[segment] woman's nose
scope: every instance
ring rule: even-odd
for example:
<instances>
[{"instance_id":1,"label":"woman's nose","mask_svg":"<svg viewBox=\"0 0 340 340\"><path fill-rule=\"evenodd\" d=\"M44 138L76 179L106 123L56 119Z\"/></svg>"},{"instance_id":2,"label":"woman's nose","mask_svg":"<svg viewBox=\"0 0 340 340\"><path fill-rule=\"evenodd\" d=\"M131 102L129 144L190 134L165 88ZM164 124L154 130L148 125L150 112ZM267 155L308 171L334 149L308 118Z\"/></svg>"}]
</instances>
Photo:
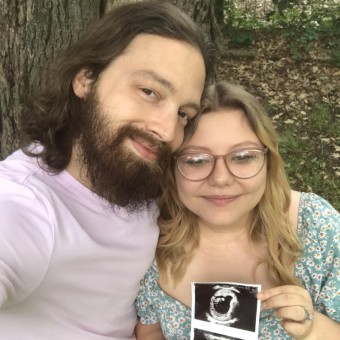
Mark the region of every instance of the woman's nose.
<instances>
[{"instance_id":1,"label":"woman's nose","mask_svg":"<svg viewBox=\"0 0 340 340\"><path fill-rule=\"evenodd\" d=\"M209 180L211 180L211 184L218 185L231 185L234 181L234 177L230 172L227 166L225 159L221 157L220 157L216 159L214 169L212 173L209 177Z\"/></svg>"}]
</instances>

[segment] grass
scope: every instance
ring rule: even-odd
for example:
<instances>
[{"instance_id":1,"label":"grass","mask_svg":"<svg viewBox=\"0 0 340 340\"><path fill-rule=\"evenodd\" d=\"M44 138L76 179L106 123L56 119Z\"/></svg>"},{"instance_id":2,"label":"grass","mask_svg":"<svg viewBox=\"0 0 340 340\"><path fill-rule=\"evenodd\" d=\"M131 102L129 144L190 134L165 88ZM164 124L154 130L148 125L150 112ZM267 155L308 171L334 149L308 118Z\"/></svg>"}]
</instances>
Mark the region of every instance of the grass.
<instances>
[{"instance_id":1,"label":"grass","mask_svg":"<svg viewBox=\"0 0 340 340\"><path fill-rule=\"evenodd\" d=\"M280 151L285 162L286 166L286 170L292 186L295 190L301 191L314 192L325 198L338 210L340 210L340 190L339 181L340 169L339 165L340 153L339 148L335 145L339 138L339 129L335 121L336 117L335 108L324 103L320 103L304 117L300 117L292 112L292 118L296 118L290 120L290 124L285 123L287 116L283 120L275 123L279 135Z\"/></svg>"}]
</instances>

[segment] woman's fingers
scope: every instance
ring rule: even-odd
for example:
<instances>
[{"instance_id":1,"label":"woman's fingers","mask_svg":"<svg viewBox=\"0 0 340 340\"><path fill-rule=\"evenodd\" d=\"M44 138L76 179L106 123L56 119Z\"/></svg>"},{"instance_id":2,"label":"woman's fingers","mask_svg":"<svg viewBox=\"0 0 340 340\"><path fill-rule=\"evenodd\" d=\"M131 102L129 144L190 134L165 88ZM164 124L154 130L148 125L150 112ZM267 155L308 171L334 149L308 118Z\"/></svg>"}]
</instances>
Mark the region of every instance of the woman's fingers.
<instances>
[{"instance_id":1,"label":"woman's fingers","mask_svg":"<svg viewBox=\"0 0 340 340\"><path fill-rule=\"evenodd\" d=\"M262 301L266 300L271 297L279 295L283 295L296 294L301 295L307 298L310 298L308 291L298 286L290 285L284 285L286 286L281 286L260 291L257 295L258 299Z\"/></svg>"},{"instance_id":2,"label":"woman's fingers","mask_svg":"<svg viewBox=\"0 0 340 340\"><path fill-rule=\"evenodd\" d=\"M290 309L291 315L301 315L301 313L305 314L304 307L310 312L313 308L312 302L308 291L300 287L291 285L287 285L261 291L257 294L257 298L261 301L263 309L290 307L302 306L299 312L299 308L294 308Z\"/></svg>"},{"instance_id":3,"label":"woman's fingers","mask_svg":"<svg viewBox=\"0 0 340 340\"><path fill-rule=\"evenodd\" d=\"M281 320L281 325L290 336L295 339L303 339L309 335L311 331L312 327L311 326L313 325L306 325L303 323L296 322L285 319Z\"/></svg>"},{"instance_id":4,"label":"woman's fingers","mask_svg":"<svg viewBox=\"0 0 340 340\"><path fill-rule=\"evenodd\" d=\"M311 332L313 317L313 306L311 298L307 290L297 286L289 286L287 285L261 291L257 294L257 298L261 301L263 309L275 309L275 315L281 320L281 324L288 334L297 339L303 339Z\"/></svg>"},{"instance_id":5,"label":"woman's fingers","mask_svg":"<svg viewBox=\"0 0 340 340\"><path fill-rule=\"evenodd\" d=\"M300 322L304 322L308 321L304 319L306 319L305 307L304 307L300 305L296 305L288 307L278 308L277 308L275 312L276 317L280 319L285 319Z\"/></svg>"}]
</instances>

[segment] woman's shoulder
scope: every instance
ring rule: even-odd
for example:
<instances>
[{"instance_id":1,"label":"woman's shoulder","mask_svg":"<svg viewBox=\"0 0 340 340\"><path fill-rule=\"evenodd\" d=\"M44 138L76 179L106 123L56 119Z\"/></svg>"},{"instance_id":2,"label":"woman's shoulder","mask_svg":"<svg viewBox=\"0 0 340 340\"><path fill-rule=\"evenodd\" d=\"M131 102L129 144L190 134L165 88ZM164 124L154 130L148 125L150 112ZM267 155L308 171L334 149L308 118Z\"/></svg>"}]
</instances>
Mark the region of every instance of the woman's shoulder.
<instances>
[{"instance_id":1,"label":"woman's shoulder","mask_svg":"<svg viewBox=\"0 0 340 340\"><path fill-rule=\"evenodd\" d=\"M335 217L339 218L339 213L327 200L320 196L314 193L310 193L302 192L300 193L299 208L299 215L308 214L313 214L316 219L320 218L324 218Z\"/></svg>"},{"instance_id":2,"label":"woman's shoulder","mask_svg":"<svg viewBox=\"0 0 340 340\"><path fill-rule=\"evenodd\" d=\"M340 227L339 222L339 212L326 200L320 196L314 193L301 192L295 191L291 191L291 202L289 210L289 218L291 223L296 229L309 228L314 227L318 228L321 224L325 225L330 223L337 231Z\"/></svg>"},{"instance_id":3,"label":"woman's shoulder","mask_svg":"<svg viewBox=\"0 0 340 340\"><path fill-rule=\"evenodd\" d=\"M340 216L338 211L326 200L320 196L314 193L301 192L298 207L298 229L300 233L304 231L310 233L316 232L317 233L323 232L332 233L339 236L340 228Z\"/></svg>"}]
</instances>

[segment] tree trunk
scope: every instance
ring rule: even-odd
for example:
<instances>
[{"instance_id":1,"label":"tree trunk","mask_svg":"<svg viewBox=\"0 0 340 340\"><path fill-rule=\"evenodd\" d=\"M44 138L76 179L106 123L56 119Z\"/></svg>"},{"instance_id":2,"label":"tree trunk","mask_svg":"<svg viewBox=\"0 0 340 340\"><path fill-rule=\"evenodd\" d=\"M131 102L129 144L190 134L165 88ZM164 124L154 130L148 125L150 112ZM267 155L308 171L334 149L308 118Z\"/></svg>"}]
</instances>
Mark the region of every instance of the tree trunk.
<instances>
[{"instance_id":1,"label":"tree trunk","mask_svg":"<svg viewBox=\"0 0 340 340\"><path fill-rule=\"evenodd\" d=\"M215 0L214 4L215 8L215 13L216 21L219 27L222 29L224 25L224 19L225 21L224 14L224 0Z\"/></svg>"},{"instance_id":2,"label":"tree trunk","mask_svg":"<svg viewBox=\"0 0 340 340\"><path fill-rule=\"evenodd\" d=\"M202 26L208 33L217 47L222 45L222 35L215 16L215 9L214 9L216 0L168 0L168 1L181 9L198 24ZM106 0L106 6L105 11L111 10L115 6L125 3L142 1L140 0ZM219 7L222 7L222 12L223 14L223 0L218 0Z\"/></svg>"},{"instance_id":3,"label":"tree trunk","mask_svg":"<svg viewBox=\"0 0 340 340\"><path fill-rule=\"evenodd\" d=\"M139 0L17 0L0 0L0 102L0 160L5 157L18 147L19 138L18 125L25 98L30 95L32 88L40 83L41 70L46 69L47 63L72 42L78 38L80 32L92 21L118 4L126 2L135 2ZM208 30L214 41L220 42L219 30L216 24L214 14L214 0L168 0L178 6L198 23Z\"/></svg>"},{"instance_id":4,"label":"tree trunk","mask_svg":"<svg viewBox=\"0 0 340 340\"><path fill-rule=\"evenodd\" d=\"M62 0L19 0L15 1L9 0L0 0L0 40L0 131L1 135L0 144L0 159L5 157L17 147L19 138L18 129L18 118L21 113L25 97L29 95L33 86L40 83L39 77L40 71L44 69L48 61L54 58L57 53L78 38L80 32L88 22L99 16L100 12L100 2L91 0L80 1Z\"/></svg>"},{"instance_id":5,"label":"tree trunk","mask_svg":"<svg viewBox=\"0 0 340 340\"><path fill-rule=\"evenodd\" d=\"M215 0L170 0L168 1L180 8L186 13L199 25L206 30L217 47L222 46L222 35L220 29L217 24L214 11L215 13L214 6Z\"/></svg>"},{"instance_id":6,"label":"tree trunk","mask_svg":"<svg viewBox=\"0 0 340 340\"><path fill-rule=\"evenodd\" d=\"M106 0L105 7L105 12L107 12L114 8L115 7L125 4L130 3L141 1L143 0Z\"/></svg>"}]
</instances>

